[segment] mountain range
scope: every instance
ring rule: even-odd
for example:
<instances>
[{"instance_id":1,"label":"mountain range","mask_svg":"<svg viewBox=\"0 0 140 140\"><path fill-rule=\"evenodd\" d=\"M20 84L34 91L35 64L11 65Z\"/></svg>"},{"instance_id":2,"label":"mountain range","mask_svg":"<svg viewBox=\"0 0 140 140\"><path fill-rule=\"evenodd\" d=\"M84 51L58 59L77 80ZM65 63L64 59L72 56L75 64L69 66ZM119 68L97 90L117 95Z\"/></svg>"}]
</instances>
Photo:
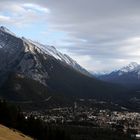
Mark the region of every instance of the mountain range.
<instances>
[{"instance_id":1,"label":"mountain range","mask_svg":"<svg viewBox=\"0 0 140 140\"><path fill-rule=\"evenodd\" d=\"M100 79L107 82L115 83L120 84L126 87L131 88L139 88L140 86L140 66L139 64L135 62L131 62L131 63L125 66L118 70L116 70L108 74L106 74L98 76L99 78Z\"/></svg>"},{"instance_id":2,"label":"mountain range","mask_svg":"<svg viewBox=\"0 0 140 140\"><path fill-rule=\"evenodd\" d=\"M0 29L0 98L3 98L12 102L28 103L45 102L51 102L51 104L61 104L65 102L67 104L72 101L78 98L89 98L108 101L121 102L127 101L135 97L135 94L129 93L127 89L121 85L115 84L111 82L109 84L108 80L103 79L104 76L98 79L90 74L87 70L82 67L74 60L67 55L62 53L57 50L54 46L44 45L38 42L27 39L24 37L21 38L17 36L5 27L1 26Z\"/></svg>"}]
</instances>

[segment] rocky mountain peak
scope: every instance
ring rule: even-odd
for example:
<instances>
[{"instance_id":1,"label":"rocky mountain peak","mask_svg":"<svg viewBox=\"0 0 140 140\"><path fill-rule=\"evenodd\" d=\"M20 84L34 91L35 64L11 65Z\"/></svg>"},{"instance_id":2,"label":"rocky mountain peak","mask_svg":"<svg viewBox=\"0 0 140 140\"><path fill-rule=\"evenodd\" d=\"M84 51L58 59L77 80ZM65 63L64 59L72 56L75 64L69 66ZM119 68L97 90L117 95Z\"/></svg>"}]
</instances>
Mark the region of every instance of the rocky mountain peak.
<instances>
[{"instance_id":1,"label":"rocky mountain peak","mask_svg":"<svg viewBox=\"0 0 140 140\"><path fill-rule=\"evenodd\" d=\"M7 28L3 26L0 26L0 31L10 34L14 36L17 36Z\"/></svg>"},{"instance_id":2,"label":"rocky mountain peak","mask_svg":"<svg viewBox=\"0 0 140 140\"><path fill-rule=\"evenodd\" d=\"M126 66L121 69L120 70L120 71L125 72L131 72L137 70L139 68L139 64L135 62L131 62L130 64Z\"/></svg>"},{"instance_id":3,"label":"rocky mountain peak","mask_svg":"<svg viewBox=\"0 0 140 140\"><path fill-rule=\"evenodd\" d=\"M46 66L46 61L50 58L59 63L61 63L65 65L67 67L69 67L85 75L91 75L85 69L81 67L78 63L68 56L58 51L55 47L47 45L44 45L38 42L34 41L31 40L24 37L20 38L18 37L8 29L6 27L2 26L0 28L0 70L9 71L16 71L19 73L21 73L30 78L40 82L41 83L45 85L46 85L47 78L49 77L48 73L48 69L45 68L43 62Z\"/></svg>"}]
</instances>

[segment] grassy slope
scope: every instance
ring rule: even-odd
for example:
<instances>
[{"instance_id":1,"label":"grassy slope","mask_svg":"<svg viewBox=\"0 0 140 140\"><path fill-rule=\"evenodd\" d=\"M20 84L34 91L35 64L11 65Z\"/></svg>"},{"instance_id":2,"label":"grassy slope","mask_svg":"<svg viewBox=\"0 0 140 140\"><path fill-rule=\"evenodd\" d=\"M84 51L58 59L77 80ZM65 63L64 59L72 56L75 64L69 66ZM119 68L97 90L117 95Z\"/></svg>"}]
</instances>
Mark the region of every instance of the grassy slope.
<instances>
[{"instance_id":1,"label":"grassy slope","mask_svg":"<svg viewBox=\"0 0 140 140\"><path fill-rule=\"evenodd\" d=\"M19 132L8 128L2 125L0 125L0 140L33 140L33 139L27 136L26 136L23 134Z\"/></svg>"}]
</instances>

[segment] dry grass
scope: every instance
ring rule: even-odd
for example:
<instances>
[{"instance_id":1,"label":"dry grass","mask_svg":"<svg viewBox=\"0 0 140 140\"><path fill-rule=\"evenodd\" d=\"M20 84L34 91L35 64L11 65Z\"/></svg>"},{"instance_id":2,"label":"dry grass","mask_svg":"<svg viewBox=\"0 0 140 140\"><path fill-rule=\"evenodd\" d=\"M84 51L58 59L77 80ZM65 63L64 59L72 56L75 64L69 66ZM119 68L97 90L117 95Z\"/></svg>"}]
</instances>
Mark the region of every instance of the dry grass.
<instances>
[{"instance_id":1,"label":"dry grass","mask_svg":"<svg viewBox=\"0 0 140 140\"><path fill-rule=\"evenodd\" d=\"M22 133L17 131L18 130L10 129L2 125L0 125L0 140L33 140L33 139L23 134Z\"/></svg>"}]
</instances>

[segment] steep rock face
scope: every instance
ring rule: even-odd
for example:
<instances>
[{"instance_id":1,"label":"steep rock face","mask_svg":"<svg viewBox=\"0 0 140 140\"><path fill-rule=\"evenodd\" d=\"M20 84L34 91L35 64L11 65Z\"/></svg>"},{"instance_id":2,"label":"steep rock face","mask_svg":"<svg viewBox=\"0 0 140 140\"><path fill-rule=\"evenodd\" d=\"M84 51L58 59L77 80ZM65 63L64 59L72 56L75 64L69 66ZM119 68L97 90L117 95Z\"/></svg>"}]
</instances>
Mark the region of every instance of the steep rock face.
<instances>
[{"instance_id":1,"label":"steep rock face","mask_svg":"<svg viewBox=\"0 0 140 140\"><path fill-rule=\"evenodd\" d=\"M2 30L0 30L0 70L6 70L11 69L13 65L14 65L16 60L20 58L19 57L20 53L24 51L24 48L23 43L21 39L17 38L16 37L11 35L6 32L5 32Z\"/></svg>"},{"instance_id":2,"label":"steep rock face","mask_svg":"<svg viewBox=\"0 0 140 140\"><path fill-rule=\"evenodd\" d=\"M46 59L45 55L50 56L54 58L58 61L64 62L63 63L68 65L79 72L88 76L92 76L91 75L88 71L83 68L74 60L67 55L65 54L63 54L57 50L56 49L55 47L47 45L44 45L37 42L31 41L33 40L28 40L24 38L22 38L30 47L31 52L34 54L36 53L36 51L44 56L44 59Z\"/></svg>"},{"instance_id":3,"label":"steep rock face","mask_svg":"<svg viewBox=\"0 0 140 140\"><path fill-rule=\"evenodd\" d=\"M44 67L38 57L40 54L42 55L44 60L47 60L48 57L51 57L57 61L60 61L65 64L83 74L90 76L90 73L83 68L75 61L68 56L66 55L64 55L58 51L52 46L46 46L36 42L34 42L25 38L19 38L13 33L9 31L9 30L2 26L1 28L0 26L0 72L1 70L4 74L5 73L9 71L15 71L21 74L22 75L26 76L40 82L41 83L45 85L47 85L47 82L46 82L49 76L46 69Z\"/></svg>"}]
</instances>

